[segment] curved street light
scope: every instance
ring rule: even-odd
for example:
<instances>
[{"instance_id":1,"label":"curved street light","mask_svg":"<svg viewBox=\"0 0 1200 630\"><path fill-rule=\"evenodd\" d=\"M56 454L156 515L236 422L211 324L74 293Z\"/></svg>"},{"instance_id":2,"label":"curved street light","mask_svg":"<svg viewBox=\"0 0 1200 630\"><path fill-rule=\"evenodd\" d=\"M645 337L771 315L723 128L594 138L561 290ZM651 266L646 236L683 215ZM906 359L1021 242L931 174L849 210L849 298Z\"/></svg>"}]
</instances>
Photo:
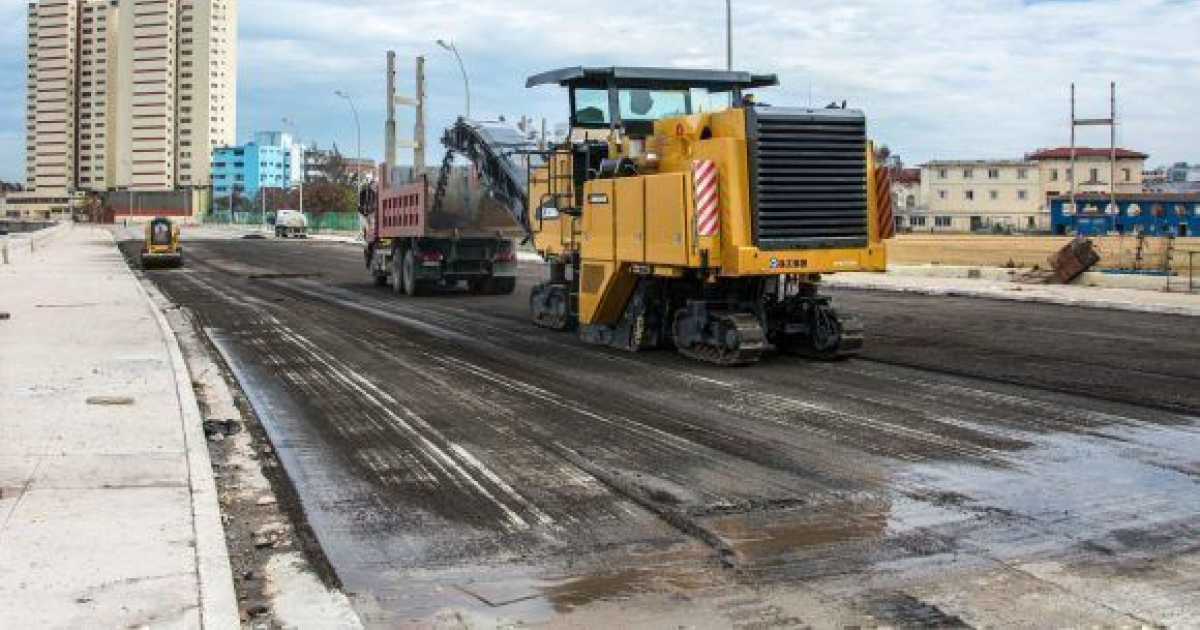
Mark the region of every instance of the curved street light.
<instances>
[{"instance_id":1,"label":"curved street light","mask_svg":"<svg viewBox=\"0 0 1200 630\"><path fill-rule=\"evenodd\" d=\"M459 66L464 83L466 103L466 118L471 119L471 96L469 80L465 67L460 54L454 43L439 39L436 43L442 48L452 53L455 57Z\"/></svg>"},{"instance_id":2,"label":"curved street light","mask_svg":"<svg viewBox=\"0 0 1200 630\"><path fill-rule=\"evenodd\" d=\"M356 161L360 163L362 158L361 133L361 126L358 112L353 99L348 93L341 90L335 90L334 94L338 97L346 100L351 109L356 127L357 138L356 153Z\"/></svg>"}]
</instances>

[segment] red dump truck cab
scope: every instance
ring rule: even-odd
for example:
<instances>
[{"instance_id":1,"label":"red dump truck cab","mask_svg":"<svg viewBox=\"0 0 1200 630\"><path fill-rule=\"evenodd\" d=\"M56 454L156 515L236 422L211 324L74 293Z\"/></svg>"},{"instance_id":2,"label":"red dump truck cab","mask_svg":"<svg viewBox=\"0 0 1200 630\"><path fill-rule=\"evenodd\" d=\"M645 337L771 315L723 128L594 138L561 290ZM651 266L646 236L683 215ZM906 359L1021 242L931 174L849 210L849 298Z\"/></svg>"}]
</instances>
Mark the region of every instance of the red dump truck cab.
<instances>
[{"instance_id":1,"label":"red dump truck cab","mask_svg":"<svg viewBox=\"0 0 1200 630\"><path fill-rule=\"evenodd\" d=\"M447 177L441 203L435 203L433 186L437 185L424 174L409 182L384 187L385 173L360 194L360 208L366 220L365 262L376 286L391 286L396 292L416 296L442 289L453 289L464 283L471 292L483 294L510 294L515 290L517 275L516 238L520 230L502 209L493 207L472 168L455 168Z\"/></svg>"}]
</instances>

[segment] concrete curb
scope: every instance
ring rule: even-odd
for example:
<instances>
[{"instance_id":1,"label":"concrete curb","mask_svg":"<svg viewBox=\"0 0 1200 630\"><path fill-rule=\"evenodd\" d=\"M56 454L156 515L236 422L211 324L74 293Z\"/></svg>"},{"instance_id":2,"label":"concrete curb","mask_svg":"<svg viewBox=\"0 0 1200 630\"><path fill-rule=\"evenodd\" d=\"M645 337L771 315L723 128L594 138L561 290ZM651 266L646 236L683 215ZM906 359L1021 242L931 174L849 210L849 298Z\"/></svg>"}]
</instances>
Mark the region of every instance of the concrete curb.
<instances>
[{"instance_id":1,"label":"concrete curb","mask_svg":"<svg viewBox=\"0 0 1200 630\"><path fill-rule=\"evenodd\" d=\"M1200 317L1200 306L1182 306L1155 304L1142 304L1124 301L1049 295L964 287L951 288L902 286L881 282L854 280L846 282L831 278L824 281L827 286L838 288L886 291L937 296L981 298L1113 310Z\"/></svg>"},{"instance_id":2,"label":"concrete curb","mask_svg":"<svg viewBox=\"0 0 1200 630\"><path fill-rule=\"evenodd\" d=\"M215 481L205 439L199 405L192 387L191 378L177 338L167 319L158 307L151 291L157 294L157 289L147 287L135 275L134 280L161 330L170 355L181 412L187 455L194 531L196 539L195 553L200 593L200 616L202 627L217 629L240 627L241 623Z\"/></svg>"}]
</instances>

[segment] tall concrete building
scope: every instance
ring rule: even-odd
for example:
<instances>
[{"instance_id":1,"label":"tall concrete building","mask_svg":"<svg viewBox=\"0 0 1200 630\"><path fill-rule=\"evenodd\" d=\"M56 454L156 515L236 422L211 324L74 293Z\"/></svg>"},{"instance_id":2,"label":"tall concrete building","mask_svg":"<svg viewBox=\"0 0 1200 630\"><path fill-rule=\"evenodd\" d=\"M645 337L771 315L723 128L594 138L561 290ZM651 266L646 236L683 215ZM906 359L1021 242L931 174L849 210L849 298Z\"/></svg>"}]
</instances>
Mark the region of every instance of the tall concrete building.
<instances>
[{"instance_id":1,"label":"tall concrete building","mask_svg":"<svg viewBox=\"0 0 1200 630\"><path fill-rule=\"evenodd\" d=\"M28 4L27 171L28 196L49 203L64 201L70 191L102 191L115 189L162 190L209 185L210 148L233 143L236 133L237 0L38 0Z\"/></svg>"}]
</instances>

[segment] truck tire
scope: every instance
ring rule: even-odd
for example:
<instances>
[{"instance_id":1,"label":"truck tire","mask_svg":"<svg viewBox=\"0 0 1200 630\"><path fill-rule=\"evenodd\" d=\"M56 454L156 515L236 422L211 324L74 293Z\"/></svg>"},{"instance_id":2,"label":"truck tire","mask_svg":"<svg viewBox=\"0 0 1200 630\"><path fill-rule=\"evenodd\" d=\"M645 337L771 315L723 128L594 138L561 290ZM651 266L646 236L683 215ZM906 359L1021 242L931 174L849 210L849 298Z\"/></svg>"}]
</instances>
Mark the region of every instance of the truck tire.
<instances>
[{"instance_id":1,"label":"truck tire","mask_svg":"<svg viewBox=\"0 0 1200 630\"><path fill-rule=\"evenodd\" d=\"M404 292L404 264L403 266L404 257L399 247L392 249L391 264L391 273L389 279L392 288L395 293L399 293Z\"/></svg>"},{"instance_id":2,"label":"truck tire","mask_svg":"<svg viewBox=\"0 0 1200 630\"><path fill-rule=\"evenodd\" d=\"M405 294L411 297L417 297L425 295L430 291L432 282L425 280L418 280L416 277L416 268L415 257L412 249L406 251L403 260L403 285Z\"/></svg>"}]
</instances>

